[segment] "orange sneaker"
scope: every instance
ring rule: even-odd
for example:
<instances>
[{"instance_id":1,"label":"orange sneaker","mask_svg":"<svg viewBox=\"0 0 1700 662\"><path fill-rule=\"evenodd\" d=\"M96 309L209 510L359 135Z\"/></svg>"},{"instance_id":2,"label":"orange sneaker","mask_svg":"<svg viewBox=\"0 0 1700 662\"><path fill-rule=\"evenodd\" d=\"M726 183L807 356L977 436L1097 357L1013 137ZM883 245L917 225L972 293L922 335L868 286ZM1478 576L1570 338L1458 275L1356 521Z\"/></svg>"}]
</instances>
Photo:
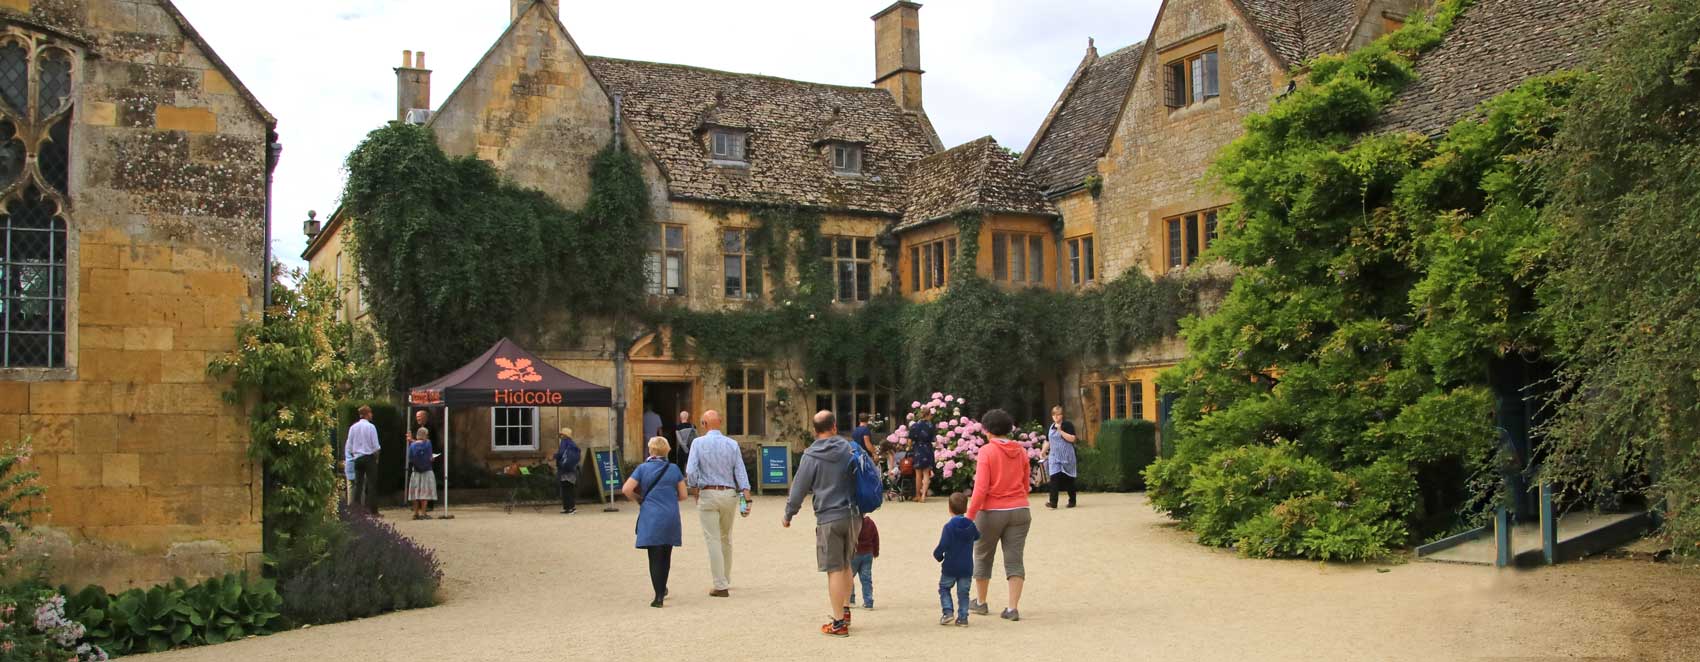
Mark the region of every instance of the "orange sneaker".
<instances>
[{"instance_id":1,"label":"orange sneaker","mask_svg":"<svg viewBox=\"0 0 1700 662\"><path fill-rule=\"evenodd\" d=\"M843 612L841 619L846 626L852 623L852 619L850 608L846 608Z\"/></svg>"},{"instance_id":2,"label":"orange sneaker","mask_svg":"<svg viewBox=\"0 0 1700 662\"><path fill-rule=\"evenodd\" d=\"M847 637L849 634L849 623L842 620L834 620L821 626L821 632L826 635L837 637Z\"/></svg>"}]
</instances>

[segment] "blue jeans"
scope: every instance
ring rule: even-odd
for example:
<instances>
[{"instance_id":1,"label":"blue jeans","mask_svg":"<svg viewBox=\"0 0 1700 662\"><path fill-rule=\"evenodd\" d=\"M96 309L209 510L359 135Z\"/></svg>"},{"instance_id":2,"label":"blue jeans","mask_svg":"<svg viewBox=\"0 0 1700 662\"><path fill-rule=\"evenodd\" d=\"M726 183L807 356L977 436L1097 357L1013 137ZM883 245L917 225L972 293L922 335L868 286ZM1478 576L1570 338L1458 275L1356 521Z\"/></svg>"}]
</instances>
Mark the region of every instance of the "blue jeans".
<instances>
[{"instance_id":1,"label":"blue jeans","mask_svg":"<svg viewBox=\"0 0 1700 662\"><path fill-rule=\"evenodd\" d=\"M968 615L969 599L969 588L971 576L953 577L946 575L941 575L938 588L941 606L943 613L948 615L953 609L951 595L951 590L954 585L956 596L956 610L958 620L966 621Z\"/></svg>"},{"instance_id":2,"label":"blue jeans","mask_svg":"<svg viewBox=\"0 0 1700 662\"><path fill-rule=\"evenodd\" d=\"M859 577L864 598L864 607L873 608L873 589L872 566L874 558L872 554L858 554L853 557L850 566L854 576ZM855 600L855 589L853 584L850 600L853 604Z\"/></svg>"}]
</instances>

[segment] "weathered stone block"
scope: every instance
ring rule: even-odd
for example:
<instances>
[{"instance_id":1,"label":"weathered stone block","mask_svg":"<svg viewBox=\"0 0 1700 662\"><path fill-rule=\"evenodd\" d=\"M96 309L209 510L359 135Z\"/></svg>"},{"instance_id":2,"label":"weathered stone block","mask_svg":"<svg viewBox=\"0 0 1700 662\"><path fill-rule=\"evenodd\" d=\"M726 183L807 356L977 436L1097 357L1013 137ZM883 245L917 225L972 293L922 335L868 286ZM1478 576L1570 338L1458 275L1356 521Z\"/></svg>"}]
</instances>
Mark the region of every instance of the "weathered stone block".
<instances>
[{"instance_id":1,"label":"weathered stone block","mask_svg":"<svg viewBox=\"0 0 1700 662\"><path fill-rule=\"evenodd\" d=\"M134 327L125 329L125 350L153 350L164 351L173 349L174 331L170 328L139 328Z\"/></svg>"},{"instance_id":2,"label":"weathered stone block","mask_svg":"<svg viewBox=\"0 0 1700 662\"><path fill-rule=\"evenodd\" d=\"M203 296L234 298L248 297L248 281L241 273L233 271L200 271L188 273L185 277L189 290Z\"/></svg>"},{"instance_id":3,"label":"weathered stone block","mask_svg":"<svg viewBox=\"0 0 1700 662\"><path fill-rule=\"evenodd\" d=\"M127 270L141 269L168 270L172 268L172 252L169 247L163 246L139 245L130 245L127 250L120 253L120 268Z\"/></svg>"},{"instance_id":4,"label":"weathered stone block","mask_svg":"<svg viewBox=\"0 0 1700 662\"><path fill-rule=\"evenodd\" d=\"M138 455L125 453L108 453L101 456L102 460L102 479L101 484L105 487L130 487L139 485L140 459Z\"/></svg>"},{"instance_id":5,"label":"weathered stone block","mask_svg":"<svg viewBox=\"0 0 1700 662\"><path fill-rule=\"evenodd\" d=\"M161 366L160 381L167 383L200 383L208 381L207 369L208 361L206 352L192 351L174 351L164 353Z\"/></svg>"},{"instance_id":6,"label":"weathered stone block","mask_svg":"<svg viewBox=\"0 0 1700 662\"><path fill-rule=\"evenodd\" d=\"M75 382L37 382L30 385L30 410L32 414L60 414L103 413L112 411L110 385L100 382L79 381Z\"/></svg>"},{"instance_id":7,"label":"weathered stone block","mask_svg":"<svg viewBox=\"0 0 1700 662\"><path fill-rule=\"evenodd\" d=\"M124 349L124 328L113 326L97 326L86 323L79 327L79 342L80 350L79 355L83 357L85 366L88 354L91 350ZM85 316L84 322L88 321Z\"/></svg>"},{"instance_id":8,"label":"weathered stone block","mask_svg":"<svg viewBox=\"0 0 1700 662\"><path fill-rule=\"evenodd\" d=\"M214 69L208 69L203 71L202 87L204 92L210 94L233 95L236 93L234 88L231 84L224 76Z\"/></svg>"},{"instance_id":9,"label":"weathered stone block","mask_svg":"<svg viewBox=\"0 0 1700 662\"><path fill-rule=\"evenodd\" d=\"M37 452L70 452L73 448L74 417L65 415L47 415L29 414L20 419L20 434L30 438Z\"/></svg>"},{"instance_id":10,"label":"weathered stone block","mask_svg":"<svg viewBox=\"0 0 1700 662\"><path fill-rule=\"evenodd\" d=\"M155 108L155 126L162 130L173 130L197 133L214 133L218 131L218 117L211 109L196 107L180 107L161 104Z\"/></svg>"},{"instance_id":11,"label":"weathered stone block","mask_svg":"<svg viewBox=\"0 0 1700 662\"><path fill-rule=\"evenodd\" d=\"M58 467L58 482L54 487L74 489L63 491L64 498L57 498L55 489L48 490L49 503L57 503L63 501L76 501L84 504L87 500L76 498L80 496L86 497L91 493L74 491L75 488L97 487L102 484L104 472L101 462L102 455L59 454L56 458Z\"/></svg>"},{"instance_id":12,"label":"weathered stone block","mask_svg":"<svg viewBox=\"0 0 1700 662\"><path fill-rule=\"evenodd\" d=\"M0 413L22 414L29 412L30 398L30 384L22 382L0 382Z\"/></svg>"},{"instance_id":13,"label":"weathered stone block","mask_svg":"<svg viewBox=\"0 0 1700 662\"><path fill-rule=\"evenodd\" d=\"M127 271L127 291L133 294L151 294L170 295L179 294L186 291L186 283L184 277L178 272L158 270L140 269Z\"/></svg>"},{"instance_id":14,"label":"weathered stone block","mask_svg":"<svg viewBox=\"0 0 1700 662\"><path fill-rule=\"evenodd\" d=\"M149 383L161 381L161 358L166 352L149 350L137 351L106 349L109 336L117 336L119 348L123 347L122 330L118 330L116 334L106 333L103 327L102 340L97 349L89 346L85 329L85 348L80 353L80 375L85 381L102 382Z\"/></svg>"}]
</instances>

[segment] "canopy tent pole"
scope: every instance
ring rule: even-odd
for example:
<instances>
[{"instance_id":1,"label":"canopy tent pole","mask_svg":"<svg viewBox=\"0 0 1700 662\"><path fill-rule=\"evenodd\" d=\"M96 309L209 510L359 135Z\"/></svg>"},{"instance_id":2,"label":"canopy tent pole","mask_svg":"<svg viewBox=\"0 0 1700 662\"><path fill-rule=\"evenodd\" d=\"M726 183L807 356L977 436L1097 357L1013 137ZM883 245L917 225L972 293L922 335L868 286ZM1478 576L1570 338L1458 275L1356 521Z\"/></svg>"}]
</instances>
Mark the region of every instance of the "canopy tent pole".
<instances>
[{"instance_id":1,"label":"canopy tent pole","mask_svg":"<svg viewBox=\"0 0 1700 662\"><path fill-rule=\"evenodd\" d=\"M444 481L442 498L443 502L443 513L438 519L454 519L450 513L448 495L451 452L451 413L452 409L445 404L444 431L444 451L443 455Z\"/></svg>"}]
</instances>

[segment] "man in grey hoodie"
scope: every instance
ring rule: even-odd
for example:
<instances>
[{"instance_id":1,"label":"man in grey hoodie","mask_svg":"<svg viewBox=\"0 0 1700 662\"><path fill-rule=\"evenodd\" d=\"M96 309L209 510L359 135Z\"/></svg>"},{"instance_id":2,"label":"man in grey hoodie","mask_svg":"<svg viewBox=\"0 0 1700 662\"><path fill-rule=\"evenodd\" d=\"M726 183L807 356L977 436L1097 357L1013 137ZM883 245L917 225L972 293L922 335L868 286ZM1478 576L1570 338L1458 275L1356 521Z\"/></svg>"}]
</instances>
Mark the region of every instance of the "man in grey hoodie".
<instances>
[{"instance_id":1,"label":"man in grey hoodie","mask_svg":"<svg viewBox=\"0 0 1700 662\"><path fill-rule=\"evenodd\" d=\"M851 561L855 551L861 519L854 506L854 481L850 473L852 442L838 435L835 416L830 411L820 411L812 419L817 440L805 452L793 479L782 525L789 528L792 518L799 512L804 495L813 494L813 507L817 523L816 534L817 565L827 576L831 621L821 627L823 635L848 636L850 613L845 607L852 588Z\"/></svg>"}]
</instances>

